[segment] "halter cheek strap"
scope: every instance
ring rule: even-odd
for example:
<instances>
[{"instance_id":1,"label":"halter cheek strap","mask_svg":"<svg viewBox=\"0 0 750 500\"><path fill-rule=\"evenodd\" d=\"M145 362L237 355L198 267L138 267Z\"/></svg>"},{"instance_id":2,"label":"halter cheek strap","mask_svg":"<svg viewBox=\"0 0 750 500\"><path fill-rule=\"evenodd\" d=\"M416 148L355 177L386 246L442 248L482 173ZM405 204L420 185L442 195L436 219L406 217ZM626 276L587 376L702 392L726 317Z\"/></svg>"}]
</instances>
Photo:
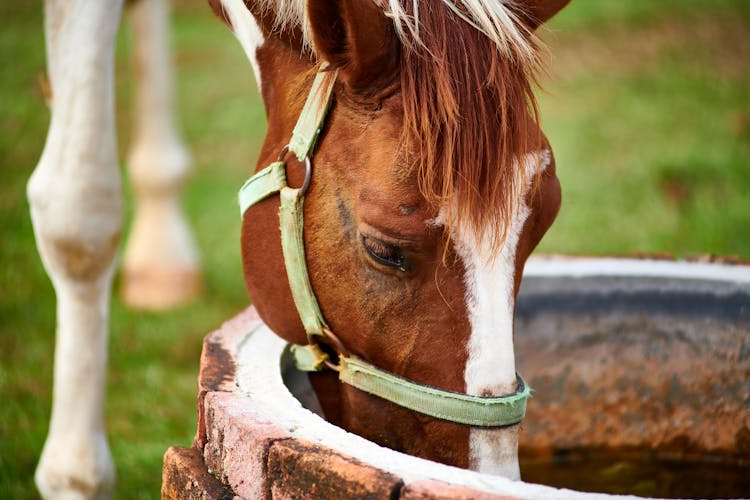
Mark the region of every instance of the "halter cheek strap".
<instances>
[{"instance_id":1,"label":"halter cheek strap","mask_svg":"<svg viewBox=\"0 0 750 500\"><path fill-rule=\"evenodd\" d=\"M377 367L349 353L326 324L310 282L306 261L303 234L303 208L304 196L310 181L312 165L311 156L330 104L337 71L317 73L310 92L293 132L289 145L283 149L278 160L255 174L240 188L239 197L241 216L252 206L278 192L280 199L280 220L282 251L290 287L296 308L308 338L308 345L291 345L297 368L304 371L318 371L328 368L338 371L341 381L356 388L417 412L464 425L484 427L496 427L517 424L523 419L531 389L517 373L517 389L513 394L495 397L482 397L448 391L412 381ZM288 187L284 157L291 151L306 168L305 180L301 188ZM324 337L336 346L338 362L335 366L320 347L316 337Z\"/></svg>"},{"instance_id":2,"label":"halter cheek strap","mask_svg":"<svg viewBox=\"0 0 750 500\"><path fill-rule=\"evenodd\" d=\"M320 349L316 336L326 336L325 332L328 328L309 280L305 252L303 234L304 221L303 214L304 195L309 185L312 165L310 158L329 107L337 71L317 73L302 111L293 131L289 145L282 150L278 160L255 174L239 190L239 201L241 217L252 206L272 195L279 194L280 200L279 214L282 250L290 288L296 308L308 338L308 344L304 346L292 345L298 369L306 371L317 371L323 369L329 360L327 354ZM288 152L292 152L298 160L306 164L305 179L301 188L288 187L284 158Z\"/></svg>"},{"instance_id":3,"label":"halter cheek strap","mask_svg":"<svg viewBox=\"0 0 750 500\"><path fill-rule=\"evenodd\" d=\"M239 197L241 216L248 208L271 195L279 193L280 199L280 210L279 214L283 254L290 287L297 310L311 345L315 343L312 336L324 336L323 329L327 327L309 280L304 247L303 230L304 225L303 214L304 195L309 185L312 167L310 157L320 132L329 107L337 72L318 72L315 77L312 88L293 131L289 145L282 150L278 160L251 177L240 190ZM306 168L305 179L301 188L292 188L287 185L284 159L288 151L292 152L300 162L304 162Z\"/></svg>"}]
</instances>

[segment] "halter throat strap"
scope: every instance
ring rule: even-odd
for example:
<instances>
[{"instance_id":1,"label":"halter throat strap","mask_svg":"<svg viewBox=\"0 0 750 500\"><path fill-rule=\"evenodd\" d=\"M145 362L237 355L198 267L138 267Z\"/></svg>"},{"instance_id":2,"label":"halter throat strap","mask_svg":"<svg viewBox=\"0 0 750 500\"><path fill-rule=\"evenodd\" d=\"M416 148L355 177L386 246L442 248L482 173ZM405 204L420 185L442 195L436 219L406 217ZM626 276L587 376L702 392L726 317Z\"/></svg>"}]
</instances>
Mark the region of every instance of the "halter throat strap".
<instances>
[{"instance_id":1,"label":"halter throat strap","mask_svg":"<svg viewBox=\"0 0 750 500\"><path fill-rule=\"evenodd\" d=\"M308 345L291 345L297 369L314 373L328 368L338 371L341 382L411 410L437 418L469 426L484 427L500 427L516 424L522 421L531 389L517 373L517 389L513 394L495 397L482 397L448 391L412 381L377 367L355 356L351 355L331 331L326 323L309 280L303 237L303 208L304 196L310 181L312 166L312 153L329 109L337 71L317 73L289 143L282 151L279 159L249 178L238 192L241 216L252 206L277 193L281 199L279 214L283 255L290 288L296 308L308 338ZM287 185L285 157L291 151L300 162L304 162L306 169L305 181L301 188L292 188ZM323 337L336 347L339 364L334 364L320 346L317 337Z\"/></svg>"}]
</instances>

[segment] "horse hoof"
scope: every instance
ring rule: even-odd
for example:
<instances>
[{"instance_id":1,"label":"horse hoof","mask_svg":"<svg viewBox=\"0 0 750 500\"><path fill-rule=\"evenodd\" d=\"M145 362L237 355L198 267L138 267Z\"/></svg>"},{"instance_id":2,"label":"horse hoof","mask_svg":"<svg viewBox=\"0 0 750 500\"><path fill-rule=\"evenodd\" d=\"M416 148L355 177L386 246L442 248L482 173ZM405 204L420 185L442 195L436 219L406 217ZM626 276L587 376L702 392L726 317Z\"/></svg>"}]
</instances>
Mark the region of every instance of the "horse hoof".
<instances>
[{"instance_id":1,"label":"horse hoof","mask_svg":"<svg viewBox=\"0 0 750 500\"><path fill-rule=\"evenodd\" d=\"M124 270L122 276L121 294L123 302L131 308L145 310L165 310L189 303L197 299L202 295L203 285L203 278L201 272L197 269L166 269L157 269L133 271Z\"/></svg>"}]
</instances>

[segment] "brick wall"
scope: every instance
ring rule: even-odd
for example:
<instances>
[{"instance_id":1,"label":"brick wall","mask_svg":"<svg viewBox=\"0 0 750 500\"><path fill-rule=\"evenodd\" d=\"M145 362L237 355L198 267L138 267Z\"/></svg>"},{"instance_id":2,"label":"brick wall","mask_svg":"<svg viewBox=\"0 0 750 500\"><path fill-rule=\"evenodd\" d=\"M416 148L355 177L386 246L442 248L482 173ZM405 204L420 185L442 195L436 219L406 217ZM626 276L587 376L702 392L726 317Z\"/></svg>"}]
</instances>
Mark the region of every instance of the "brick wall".
<instances>
[{"instance_id":1,"label":"brick wall","mask_svg":"<svg viewBox=\"0 0 750 500\"><path fill-rule=\"evenodd\" d=\"M194 500L296 498L347 499L424 499L435 498L460 500L477 499L508 499L513 497L491 494L434 480L412 482L406 485L401 477L364 463L330 448L295 437L273 422L264 419L255 412L252 399L236 392L236 365L234 355L240 341L261 322L254 309L249 308L206 337L204 341L198 385L198 427L192 448L170 447L164 457L162 498Z\"/></svg>"}]
</instances>

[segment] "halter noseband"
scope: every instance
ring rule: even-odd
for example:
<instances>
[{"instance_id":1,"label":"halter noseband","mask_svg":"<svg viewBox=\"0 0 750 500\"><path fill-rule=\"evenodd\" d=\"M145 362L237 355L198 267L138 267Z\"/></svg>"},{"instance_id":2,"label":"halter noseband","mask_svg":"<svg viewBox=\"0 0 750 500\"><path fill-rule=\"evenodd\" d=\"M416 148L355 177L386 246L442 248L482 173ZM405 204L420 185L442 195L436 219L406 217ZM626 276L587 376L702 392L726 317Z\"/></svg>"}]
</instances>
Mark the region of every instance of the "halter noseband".
<instances>
[{"instance_id":1,"label":"halter noseband","mask_svg":"<svg viewBox=\"0 0 750 500\"><path fill-rule=\"evenodd\" d=\"M326 324L310 282L307 269L303 236L303 202L311 177L312 164L310 158L330 105L337 71L317 73L311 89L294 129L289 145L283 148L277 160L251 177L239 190L239 202L242 216L250 207L276 193L280 195L280 213L281 241L287 275L294 302L308 338L308 345L291 345L297 368L303 371L320 371L328 368L337 371L342 382L411 410L437 418L469 426L494 427L513 425L522 421L531 389L517 373L517 389L513 394L495 397L482 397L449 391L418 383L379 368L351 354ZM284 159L290 151L300 162L304 162L306 170L304 184L299 188L292 188L287 185ZM321 337L335 348L339 364L334 364L320 346L316 337Z\"/></svg>"}]
</instances>

